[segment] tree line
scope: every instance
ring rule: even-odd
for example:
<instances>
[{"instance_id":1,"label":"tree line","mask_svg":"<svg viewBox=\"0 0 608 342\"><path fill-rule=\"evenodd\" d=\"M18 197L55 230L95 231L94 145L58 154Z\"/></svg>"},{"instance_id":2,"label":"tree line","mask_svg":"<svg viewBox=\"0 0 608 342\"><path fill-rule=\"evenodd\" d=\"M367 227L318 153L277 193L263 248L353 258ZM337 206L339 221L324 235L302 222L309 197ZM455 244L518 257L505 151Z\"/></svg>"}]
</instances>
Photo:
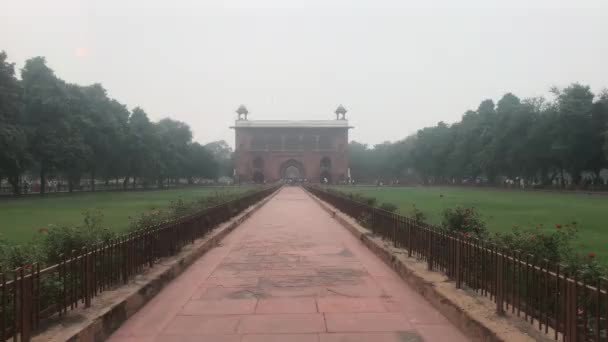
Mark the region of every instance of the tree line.
<instances>
[{"instance_id":1,"label":"tree line","mask_svg":"<svg viewBox=\"0 0 608 342\"><path fill-rule=\"evenodd\" d=\"M541 187L555 186L566 187L578 187L594 185L605 185L606 179L601 177L602 170L608 167L608 89L595 96L588 86L575 83L563 89L551 88L552 98L548 100L542 97L522 99L508 92L496 104L490 99L483 100L476 110L468 110L459 122L451 124L440 122L435 126L421 129L415 134L395 143L387 142L372 147L356 142L351 142L349 149L351 172L355 180L385 182L395 180L433 184L458 184L469 183L531 185Z\"/></svg>"},{"instance_id":2,"label":"tree line","mask_svg":"<svg viewBox=\"0 0 608 342\"><path fill-rule=\"evenodd\" d=\"M6 52L0 52L0 185L3 179L9 182L14 194L21 193L24 176L34 174L42 194L46 192L49 178L59 178L66 181L68 190L72 190L85 178L89 180L91 189L95 191L95 180L121 182L124 188L130 185L151 186L163 186L186 178L192 183L196 178L215 178L222 174L229 174L231 148L223 141L204 146L192 140L192 131L186 123L166 118L154 123L140 106L130 111L127 106L109 97L101 84L83 86L67 82L59 78L47 64L44 57L35 57L25 61L20 80L16 76L14 63L8 63Z\"/></svg>"}]
</instances>

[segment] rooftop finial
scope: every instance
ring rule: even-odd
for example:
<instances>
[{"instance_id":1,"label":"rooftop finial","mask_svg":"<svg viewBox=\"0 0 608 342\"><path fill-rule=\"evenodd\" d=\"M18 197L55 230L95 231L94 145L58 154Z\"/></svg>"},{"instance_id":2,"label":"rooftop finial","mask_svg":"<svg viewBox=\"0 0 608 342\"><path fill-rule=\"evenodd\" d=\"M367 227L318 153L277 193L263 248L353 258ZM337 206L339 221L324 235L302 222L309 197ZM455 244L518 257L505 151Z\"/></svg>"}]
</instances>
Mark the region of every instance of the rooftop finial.
<instances>
[{"instance_id":1,"label":"rooftop finial","mask_svg":"<svg viewBox=\"0 0 608 342\"><path fill-rule=\"evenodd\" d=\"M247 120L248 113L249 113L245 105L240 105L236 112L238 115L238 120ZM244 115L244 119L242 118Z\"/></svg>"},{"instance_id":2,"label":"rooftop finial","mask_svg":"<svg viewBox=\"0 0 608 342\"><path fill-rule=\"evenodd\" d=\"M346 116L347 110L340 104L336 110L335 111L336 116L336 120L346 120Z\"/></svg>"}]
</instances>

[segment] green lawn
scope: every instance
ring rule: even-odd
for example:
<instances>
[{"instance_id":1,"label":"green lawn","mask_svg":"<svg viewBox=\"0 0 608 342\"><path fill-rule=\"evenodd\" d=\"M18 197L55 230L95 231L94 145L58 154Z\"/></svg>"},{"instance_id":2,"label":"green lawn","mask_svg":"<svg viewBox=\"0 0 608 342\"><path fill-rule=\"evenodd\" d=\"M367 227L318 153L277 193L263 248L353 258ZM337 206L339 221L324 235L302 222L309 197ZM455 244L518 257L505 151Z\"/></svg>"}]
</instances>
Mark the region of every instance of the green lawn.
<instances>
[{"instance_id":1,"label":"green lawn","mask_svg":"<svg viewBox=\"0 0 608 342\"><path fill-rule=\"evenodd\" d=\"M555 229L555 224L564 224L569 222L576 221L579 229L579 236L576 245L577 249L584 253L594 251L603 261L608 262L608 195L594 195L567 193L500 191L502 190L429 187L397 188L381 187L339 187L343 191L350 191L377 198L379 202L389 202L398 206L400 213L409 215L413 204L425 213L429 222L436 224L440 222L440 213L444 208L455 207L459 205L478 208L491 231L509 231L515 225L534 227L540 224L544 224L545 229Z\"/></svg>"},{"instance_id":2,"label":"green lawn","mask_svg":"<svg viewBox=\"0 0 608 342\"><path fill-rule=\"evenodd\" d=\"M83 211L100 209L104 215L104 223L115 231L125 230L130 225L129 217L133 217L142 212L155 208L167 207L170 201L180 198L187 201L211 195L217 192L223 193L245 191L251 187L210 187L208 188L192 188L158 191L124 192L110 192L52 195L45 198L32 197L13 199L0 198L0 236L10 241L19 242L29 241L39 233L39 229L49 225L78 224L83 221Z\"/></svg>"}]
</instances>

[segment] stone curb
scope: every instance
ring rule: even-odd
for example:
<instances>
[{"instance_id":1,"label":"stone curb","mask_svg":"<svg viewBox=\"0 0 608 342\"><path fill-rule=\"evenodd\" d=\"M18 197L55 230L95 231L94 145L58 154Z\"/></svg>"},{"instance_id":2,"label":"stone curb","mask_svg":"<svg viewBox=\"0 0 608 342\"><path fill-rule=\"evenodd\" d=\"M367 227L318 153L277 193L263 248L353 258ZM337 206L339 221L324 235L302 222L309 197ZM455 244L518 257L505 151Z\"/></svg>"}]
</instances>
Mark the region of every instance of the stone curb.
<instances>
[{"instance_id":1,"label":"stone curb","mask_svg":"<svg viewBox=\"0 0 608 342\"><path fill-rule=\"evenodd\" d=\"M231 220L220 225L205 237L185 247L176 255L162 260L152 268L137 276L126 285L104 293L94 299L91 307L87 309L77 309L62 318L54 319L43 332L33 337L31 341L104 341L126 321L142 308L166 286L209 250L218 245L220 241L276 195L281 190L279 189L263 200L247 209Z\"/></svg>"},{"instance_id":2,"label":"stone curb","mask_svg":"<svg viewBox=\"0 0 608 342\"><path fill-rule=\"evenodd\" d=\"M357 223L357 221L318 198L306 190L309 195L320 207L331 215L337 222L348 230L386 264L390 267L411 287L469 338L473 341L508 341L554 341L550 337L534 329L530 324L511 316L508 312L504 318L496 315L494 303L485 297L479 296L471 291L456 289L453 283L446 276L439 272L428 271L426 263L413 258L407 257L407 253L402 249L392 247L391 243L385 241Z\"/></svg>"}]
</instances>

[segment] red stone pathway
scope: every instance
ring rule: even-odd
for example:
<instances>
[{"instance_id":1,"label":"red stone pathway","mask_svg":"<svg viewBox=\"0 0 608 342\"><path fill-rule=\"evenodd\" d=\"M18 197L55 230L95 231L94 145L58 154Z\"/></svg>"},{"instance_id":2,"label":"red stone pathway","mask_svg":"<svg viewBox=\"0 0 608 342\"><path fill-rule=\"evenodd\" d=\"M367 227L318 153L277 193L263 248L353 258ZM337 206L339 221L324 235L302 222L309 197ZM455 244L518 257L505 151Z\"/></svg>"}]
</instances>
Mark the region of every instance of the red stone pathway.
<instances>
[{"instance_id":1,"label":"red stone pathway","mask_svg":"<svg viewBox=\"0 0 608 342\"><path fill-rule=\"evenodd\" d=\"M139 312L126 322L109 340L116 342L146 341L297 342L396 341L468 341L465 337L440 314L400 280L396 274L326 213L302 190L302 189L291 187L284 189L241 226L222 241L222 245L210 251L173 282Z\"/></svg>"}]
</instances>

